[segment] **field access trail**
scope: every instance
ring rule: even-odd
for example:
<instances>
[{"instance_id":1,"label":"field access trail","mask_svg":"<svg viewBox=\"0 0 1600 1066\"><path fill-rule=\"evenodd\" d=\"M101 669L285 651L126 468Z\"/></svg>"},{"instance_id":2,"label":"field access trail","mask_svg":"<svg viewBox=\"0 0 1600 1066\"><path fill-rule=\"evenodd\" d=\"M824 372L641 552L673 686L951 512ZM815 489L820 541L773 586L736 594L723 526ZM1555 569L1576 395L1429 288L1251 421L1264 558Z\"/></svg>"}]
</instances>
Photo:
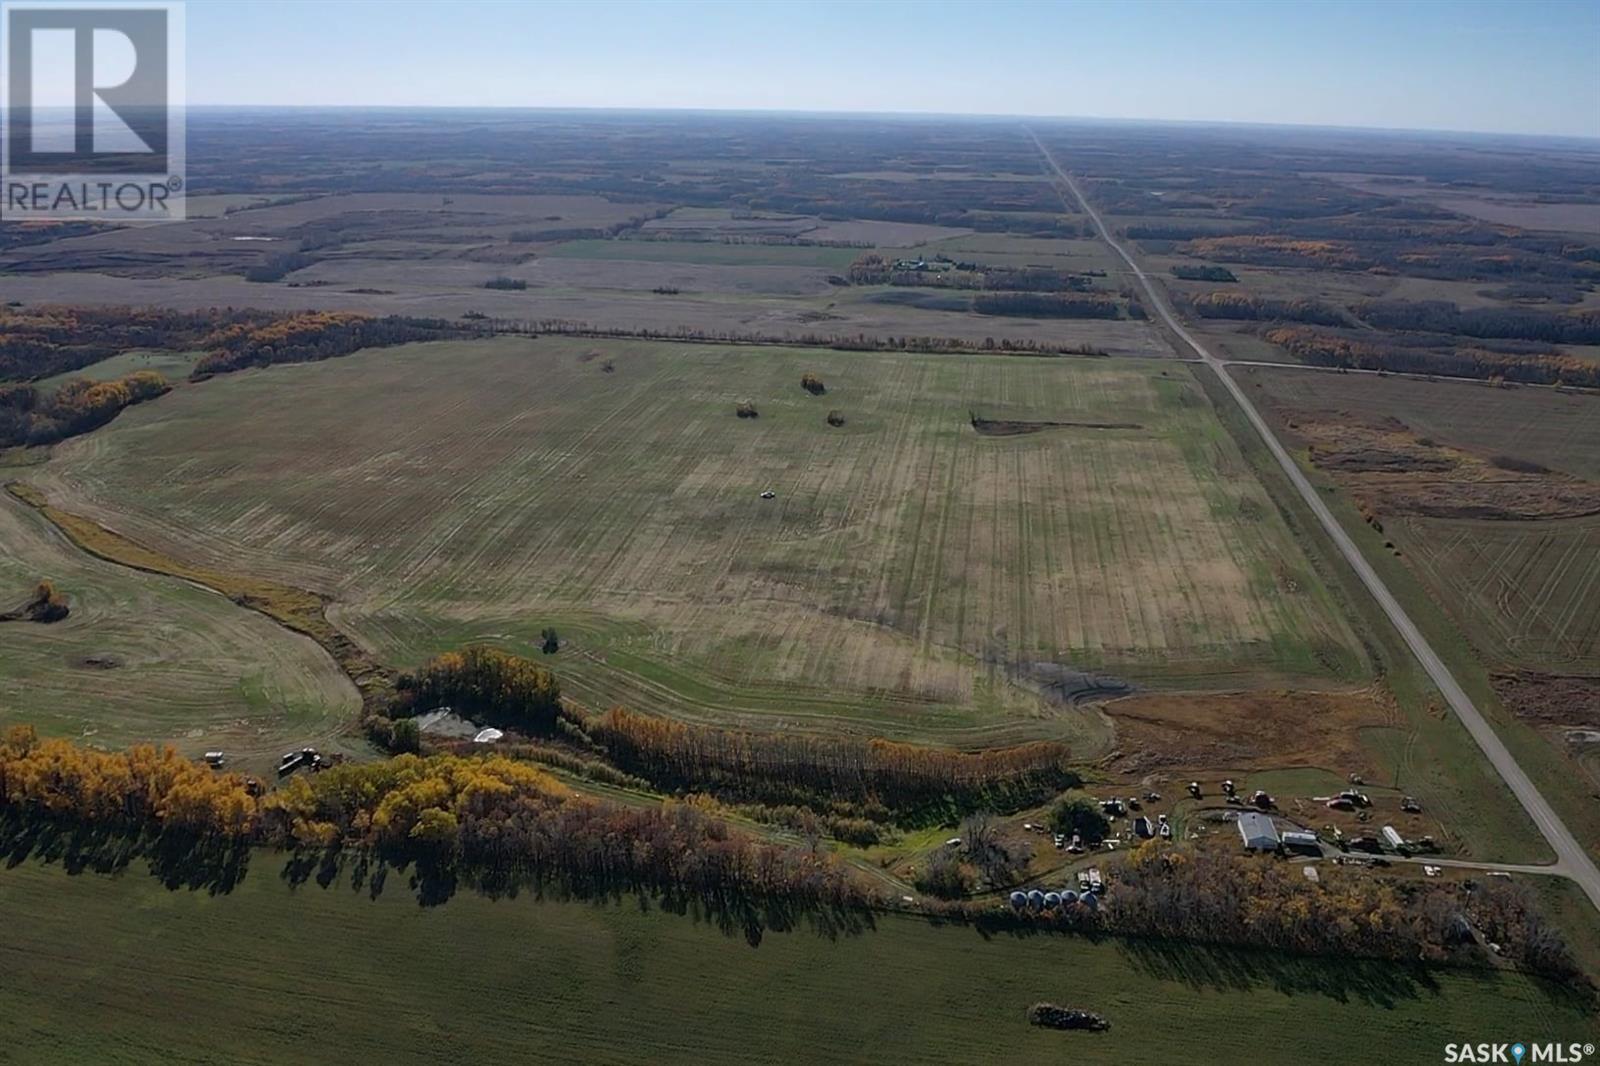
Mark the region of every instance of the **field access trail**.
<instances>
[{"instance_id":1,"label":"field access trail","mask_svg":"<svg viewBox=\"0 0 1600 1066\"><path fill-rule=\"evenodd\" d=\"M1212 369L1269 449L1293 485L1411 649L1456 714L1549 843L1558 860L1551 869L1575 880L1596 907L1600 910L1600 870L1510 752L1323 501L1239 385L1225 369L1225 363L1203 346L1184 326L1161 291L1121 245L1071 177L1030 130L1030 136L1048 164L1090 218L1101 238L1126 262L1159 318Z\"/></svg>"}]
</instances>

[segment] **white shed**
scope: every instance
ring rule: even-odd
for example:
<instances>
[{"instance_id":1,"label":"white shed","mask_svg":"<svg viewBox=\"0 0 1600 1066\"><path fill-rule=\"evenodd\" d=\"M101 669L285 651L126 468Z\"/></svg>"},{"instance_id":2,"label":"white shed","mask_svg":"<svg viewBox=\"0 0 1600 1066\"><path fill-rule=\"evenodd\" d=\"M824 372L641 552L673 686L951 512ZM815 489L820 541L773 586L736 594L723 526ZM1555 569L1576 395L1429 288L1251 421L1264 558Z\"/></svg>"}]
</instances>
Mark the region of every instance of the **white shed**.
<instances>
[{"instance_id":1,"label":"white shed","mask_svg":"<svg viewBox=\"0 0 1600 1066\"><path fill-rule=\"evenodd\" d=\"M1257 812L1246 812L1239 815L1238 826L1244 845L1248 850L1269 851L1276 851L1280 842L1278 833L1270 816Z\"/></svg>"}]
</instances>

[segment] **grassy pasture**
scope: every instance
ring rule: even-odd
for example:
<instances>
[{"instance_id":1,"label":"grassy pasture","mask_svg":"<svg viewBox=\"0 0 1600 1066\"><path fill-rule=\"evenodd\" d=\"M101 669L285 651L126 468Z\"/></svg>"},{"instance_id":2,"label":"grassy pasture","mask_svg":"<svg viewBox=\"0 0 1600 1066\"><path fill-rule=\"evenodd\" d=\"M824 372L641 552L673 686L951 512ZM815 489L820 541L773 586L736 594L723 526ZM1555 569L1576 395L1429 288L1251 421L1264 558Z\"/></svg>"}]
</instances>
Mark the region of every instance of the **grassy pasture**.
<instances>
[{"instance_id":1,"label":"grassy pasture","mask_svg":"<svg viewBox=\"0 0 1600 1066\"><path fill-rule=\"evenodd\" d=\"M758 244L736 244L658 240L593 240L570 241L553 246L542 253L545 257L654 262L674 262L717 265L766 265L818 267L839 270L846 268L863 250L846 247Z\"/></svg>"},{"instance_id":2,"label":"grassy pasture","mask_svg":"<svg viewBox=\"0 0 1600 1066\"><path fill-rule=\"evenodd\" d=\"M586 703L624 702L692 717L776 727L847 728L971 743L1025 736L1068 736L1093 751L1106 740L1099 718L1041 699L1039 684L1062 663L1159 684L1218 687L1363 678L1354 639L1186 368L1160 362L886 354L508 338L412 347L219 379L131 411L30 474L57 502L184 560L332 594L336 618L393 663L408 663L465 639L491 639L524 651L549 623L568 641L555 665ZM967 423L973 410L989 418L1125 424L1138 428L1056 427L1018 437L983 437ZM829 394L812 398L798 387L804 371L822 375ZM754 400L759 419L735 419L736 403ZM836 429L823 420L836 407L848 421Z\"/></svg>"},{"instance_id":3,"label":"grassy pasture","mask_svg":"<svg viewBox=\"0 0 1600 1066\"><path fill-rule=\"evenodd\" d=\"M1341 1062L1433 1061L1447 1042L1533 1032L1541 1039L1591 1041L1597 1030L1584 1002L1560 989L1513 974L1419 969L1145 943L1046 936L994 936L893 916L879 917L873 931L831 939L809 930L766 934L758 944L628 899L597 904L458 896L443 907L420 909L394 872L377 898L344 887L287 889L275 874L282 857L260 853L242 883L228 896L166 891L151 877L76 875L31 863L0 871L0 905L15 919L0 926L0 953L9 977L0 987L0 1034L10 1052L31 1063L80 1062L626 1062L1177 1062L1204 1047L1208 1061L1300 1062L1332 1034L1350 1034ZM1022 1012L1041 998L1097 1010L1113 1023L1105 1034L1057 1033L1027 1026Z\"/></svg>"},{"instance_id":4,"label":"grassy pasture","mask_svg":"<svg viewBox=\"0 0 1600 1066\"><path fill-rule=\"evenodd\" d=\"M322 740L343 730L357 707L357 693L328 656L310 640L288 632L266 618L186 582L140 573L87 556L68 544L37 512L0 492L0 593L6 609L22 601L38 579L49 577L69 599L70 616L49 626L15 621L0 626L0 724L32 723L49 733L90 738L94 743L116 748L140 741L167 741L192 754L218 747L238 754L270 756L293 744Z\"/></svg>"}]
</instances>

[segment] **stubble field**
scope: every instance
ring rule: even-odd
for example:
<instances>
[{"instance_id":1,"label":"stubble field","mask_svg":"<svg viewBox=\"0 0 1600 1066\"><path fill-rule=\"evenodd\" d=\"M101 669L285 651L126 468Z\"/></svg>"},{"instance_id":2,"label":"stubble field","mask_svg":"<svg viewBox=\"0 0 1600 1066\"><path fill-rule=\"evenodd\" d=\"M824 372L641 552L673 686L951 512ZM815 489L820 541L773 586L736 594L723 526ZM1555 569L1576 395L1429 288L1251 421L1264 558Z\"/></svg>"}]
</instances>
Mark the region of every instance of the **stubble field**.
<instances>
[{"instance_id":1,"label":"stubble field","mask_svg":"<svg viewBox=\"0 0 1600 1066\"><path fill-rule=\"evenodd\" d=\"M1385 525L1429 589L1495 666L1588 674L1600 671L1600 515L1517 520L1404 514L1384 516ZM1494 388L1486 385L1300 371L1251 369L1240 375L1252 390L1291 418L1316 417L1318 412L1392 420L1422 438L1483 456L1536 465L1585 483L1600 480L1600 397L1535 388ZM1512 480L1516 471L1499 474Z\"/></svg>"},{"instance_id":2,"label":"stubble field","mask_svg":"<svg viewBox=\"0 0 1600 1066\"><path fill-rule=\"evenodd\" d=\"M775 728L839 728L965 743L1064 735L1095 751L1109 740L1100 716L1066 705L1087 670L1148 683L1216 688L1363 678L1354 638L1185 367L1162 362L898 355L505 337L496 341L423 345L228 377L178 392L63 447L34 480L58 503L179 557L328 592L338 601L334 620L401 665L467 639L489 639L526 652L552 624L565 641L555 663L570 691L591 706L621 702L677 715ZM976 433L969 417L1066 424L1003 437ZM823 377L828 394L813 398L798 384L806 371ZM734 406L749 399L760 417L736 419Z\"/></svg>"},{"instance_id":3,"label":"stubble field","mask_svg":"<svg viewBox=\"0 0 1600 1066\"><path fill-rule=\"evenodd\" d=\"M322 741L344 731L359 702L354 688L319 646L216 594L177 580L137 572L87 556L66 542L43 518L8 494L0 494L0 610L9 610L25 599L37 581L48 578L68 600L70 615L48 626L22 620L0 624L0 726L27 722L44 732L79 737L97 745L120 747L137 742L171 742L189 755L219 747L239 756L271 756L288 746Z\"/></svg>"}]
</instances>

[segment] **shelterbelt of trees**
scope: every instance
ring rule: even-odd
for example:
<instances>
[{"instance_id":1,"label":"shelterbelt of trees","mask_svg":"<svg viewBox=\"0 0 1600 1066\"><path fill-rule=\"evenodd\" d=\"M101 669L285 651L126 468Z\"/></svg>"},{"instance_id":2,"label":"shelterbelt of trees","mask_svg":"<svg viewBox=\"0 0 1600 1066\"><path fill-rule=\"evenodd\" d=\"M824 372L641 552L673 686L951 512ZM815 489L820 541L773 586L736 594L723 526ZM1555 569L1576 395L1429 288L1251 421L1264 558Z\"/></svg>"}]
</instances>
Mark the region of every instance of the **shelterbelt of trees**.
<instances>
[{"instance_id":1,"label":"shelterbelt of trees","mask_svg":"<svg viewBox=\"0 0 1600 1066\"><path fill-rule=\"evenodd\" d=\"M1314 365L1422 374L1433 374L1537 384L1560 384L1592 388L1600 386L1600 364L1563 354L1527 354L1491 351L1484 348L1432 344L1428 338L1387 337L1377 341L1316 330L1301 326L1284 326L1267 330L1262 336L1303 360Z\"/></svg>"},{"instance_id":2,"label":"shelterbelt of trees","mask_svg":"<svg viewBox=\"0 0 1600 1066\"><path fill-rule=\"evenodd\" d=\"M1082 783L1065 744L1044 742L973 752L846 736L749 733L650 717L617 708L582 723L585 731L616 766L663 789L697 791L767 803L794 803L878 815L882 820L925 821L931 812L944 816L986 808L1013 809L1041 801Z\"/></svg>"},{"instance_id":3,"label":"shelterbelt of trees","mask_svg":"<svg viewBox=\"0 0 1600 1066\"><path fill-rule=\"evenodd\" d=\"M41 739L29 727L13 727L0 738L0 810L11 815L120 831L226 838L299 850L362 847L395 864L419 863L430 877L464 875L503 885L511 876L606 888L640 888L705 897L781 898L789 903L818 908L863 907L869 898L864 887L827 853L767 842L732 828L690 804L633 808L577 796L536 766L499 756L478 757L398 755L387 760L334 767L257 797L242 777L189 762L169 748L137 747L122 753L97 752L63 740Z\"/></svg>"},{"instance_id":4,"label":"shelterbelt of trees","mask_svg":"<svg viewBox=\"0 0 1600 1066\"><path fill-rule=\"evenodd\" d=\"M237 774L217 772L152 745L103 753L17 725L0 734L0 835L14 858L42 839L67 837L120 858L152 854L152 870L175 884L203 879L200 869L223 854L235 868L221 888L242 877L239 856L254 846L274 846L292 854L285 876L301 878L350 850L397 867L412 867L422 902L442 902L460 883L494 894L525 884L554 884L582 894L642 891L739 915L758 928L753 910L840 915L888 905L887 901L814 839L803 845L778 844L731 827L703 797L635 807L579 796L538 766L499 754L398 756L299 776L265 795ZM937 917L986 925L1024 925L1253 946L1307 953L1399 960L1487 962L1479 939L1500 943L1505 957L1523 968L1569 980L1579 991L1587 983L1559 935L1541 919L1528 895L1517 886L1482 883L1405 881L1327 867L1324 883L1311 884L1296 867L1268 857L1150 841L1108 869L1109 888L1102 907L1017 914L993 900L923 901L921 909ZM981 814L977 819L998 833L998 823Z\"/></svg>"},{"instance_id":5,"label":"shelterbelt of trees","mask_svg":"<svg viewBox=\"0 0 1600 1066\"><path fill-rule=\"evenodd\" d=\"M587 757L668 793L707 793L725 801L808 807L835 816L920 824L985 808L1013 808L1043 801L1081 782L1064 744L1044 742L973 752L857 737L750 733L645 716L619 707L595 716L562 705L559 682L551 672L531 660L487 646L475 645L433 658L414 674L401 674L387 714L368 721L367 733L396 751L417 749L414 716L446 706L477 723L494 724L533 738L556 738Z\"/></svg>"}]
</instances>

